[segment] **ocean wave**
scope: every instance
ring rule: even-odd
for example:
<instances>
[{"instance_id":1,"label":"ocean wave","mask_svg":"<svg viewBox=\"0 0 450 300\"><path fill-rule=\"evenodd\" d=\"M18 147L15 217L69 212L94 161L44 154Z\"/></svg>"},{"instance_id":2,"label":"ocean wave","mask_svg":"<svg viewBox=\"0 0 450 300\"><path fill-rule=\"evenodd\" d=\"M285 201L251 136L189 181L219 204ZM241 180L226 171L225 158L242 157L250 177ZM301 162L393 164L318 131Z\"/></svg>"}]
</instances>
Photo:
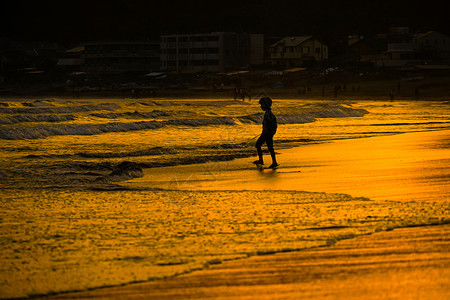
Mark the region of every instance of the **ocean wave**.
<instances>
[{"instance_id":1,"label":"ocean wave","mask_svg":"<svg viewBox=\"0 0 450 300\"><path fill-rule=\"evenodd\" d=\"M363 109L359 109L351 108L339 105L324 105L322 110L320 110L315 112L304 114L315 118L333 118L354 117L363 117L364 115L369 113L367 110Z\"/></svg>"},{"instance_id":2,"label":"ocean wave","mask_svg":"<svg viewBox=\"0 0 450 300\"><path fill-rule=\"evenodd\" d=\"M226 125L233 125L235 124L232 118L224 117L219 118L203 119L178 119L166 121L145 121L124 123L114 122L116 123L96 124L70 125L54 126L40 126L32 127L10 128L0 129L0 139L16 140L23 139L31 139L44 138L49 136L62 135L93 135L111 132L124 132L148 129L157 129L167 125L188 126Z\"/></svg>"},{"instance_id":3,"label":"ocean wave","mask_svg":"<svg viewBox=\"0 0 450 300\"><path fill-rule=\"evenodd\" d=\"M40 126L24 128L9 128L0 130L0 138L3 139L13 140L22 139L31 139L44 138L49 136L62 135L93 135L111 132L124 132L148 129L155 129L164 126L163 123L155 121L140 121L142 122L120 123L92 124L74 125L52 126Z\"/></svg>"},{"instance_id":4,"label":"ocean wave","mask_svg":"<svg viewBox=\"0 0 450 300\"><path fill-rule=\"evenodd\" d=\"M5 117L0 117L0 124L13 124L25 122L56 122L71 121L76 119L76 117L72 115L13 115L15 116Z\"/></svg>"},{"instance_id":5,"label":"ocean wave","mask_svg":"<svg viewBox=\"0 0 450 300\"><path fill-rule=\"evenodd\" d=\"M359 109L349 108L344 106L338 105L324 105L320 110L313 112L304 113L298 114L280 114L276 115L278 124L302 124L314 122L318 118L334 118L357 117L362 117L370 112L364 109ZM243 123L261 123L264 115L264 113L258 113L256 114L248 115L246 116L238 117L237 120Z\"/></svg>"},{"instance_id":6,"label":"ocean wave","mask_svg":"<svg viewBox=\"0 0 450 300\"><path fill-rule=\"evenodd\" d=\"M163 116L170 116L170 113L166 111L156 110L155 110L151 112L137 112L139 111L120 113L93 113L89 115L100 118L112 119L123 118L130 118L139 119L137 118L145 119L149 119L158 117Z\"/></svg>"},{"instance_id":7,"label":"ocean wave","mask_svg":"<svg viewBox=\"0 0 450 300\"><path fill-rule=\"evenodd\" d=\"M0 113L9 114L38 114L49 113L53 114L70 113L82 112L95 111L99 111L104 110L113 111L121 107L117 104L113 103L105 103L96 105L86 104L88 105L69 106L55 107L57 106L49 107L28 107L24 108L18 107L0 107Z\"/></svg>"},{"instance_id":8,"label":"ocean wave","mask_svg":"<svg viewBox=\"0 0 450 300\"><path fill-rule=\"evenodd\" d=\"M263 119L264 113L258 113L254 114L238 117L235 119L238 120L239 122L246 123L261 123Z\"/></svg>"},{"instance_id":9,"label":"ocean wave","mask_svg":"<svg viewBox=\"0 0 450 300\"><path fill-rule=\"evenodd\" d=\"M178 151L161 147L154 147L154 148L143 150L127 152L80 152L75 155L85 158L115 158L128 157L147 156L151 156L167 154L176 154Z\"/></svg>"},{"instance_id":10,"label":"ocean wave","mask_svg":"<svg viewBox=\"0 0 450 300\"><path fill-rule=\"evenodd\" d=\"M277 120L278 124L302 124L315 122L316 118L307 114L302 114L300 115L281 115L277 116Z\"/></svg>"},{"instance_id":11,"label":"ocean wave","mask_svg":"<svg viewBox=\"0 0 450 300\"><path fill-rule=\"evenodd\" d=\"M178 105L172 102L167 101L161 102L151 101L149 102L140 102L136 103L145 106L173 106Z\"/></svg>"},{"instance_id":12,"label":"ocean wave","mask_svg":"<svg viewBox=\"0 0 450 300\"><path fill-rule=\"evenodd\" d=\"M23 102L22 104L23 106L34 107L52 107L55 105L49 102L54 102L51 100L36 100L32 102Z\"/></svg>"},{"instance_id":13,"label":"ocean wave","mask_svg":"<svg viewBox=\"0 0 450 300\"><path fill-rule=\"evenodd\" d=\"M144 176L144 174L141 165L133 162L125 161L115 166L110 174L97 178L95 182L116 182L125 181L134 178L139 178Z\"/></svg>"},{"instance_id":14,"label":"ocean wave","mask_svg":"<svg viewBox=\"0 0 450 300\"><path fill-rule=\"evenodd\" d=\"M88 158L118 158L131 157L148 156L152 156L168 154L174 154L179 153L175 150L161 147L156 147L148 149L135 151L123 152L81 152L73 154L32 154L24 156L24 158L31 159L44 159L48 158L52 159L71 158L75 157Z\"/></svg>"},{"instance_id":15,"label":"ocean wave","mask_svg":"<svg viewBox=\"0 0 450 300\"><path fill-rule=\"evenodd\" d=\"M44 159L51 158L49 159L56 158L70 158L73 156L69 154L45 154L39 155L35 154L32 154L24 156L24 158L31 159Z\"/></svg>"},{"instance_id":16,"label":"ocean wave","mask_svg":"<svg viewBox=\"0 0 450 300\"><path fill-rule=\"evenodd\" d=\"M264 115L259 113L240 117L222 117L199 119L175 119L164 121L145 121L125 123L88 124L78 125L41 126L22 128L12 128L0 129L0 138L13 140L18 139L30 139L43 138L56 135L92 135L110 132L124 132L148 129L156 129L167 125L184 126L190 126L227 125L235 125L241 123L247 123L260 124ZM363 109L354 109L341 106L329 106L322 110L314 112L295 115L278 115L278 124L300 124L314 122L316 118L328 118L359 117L363 116L369 112ZM163 111L155 111L147 113L142 113L136 112L128 114L138 117L162 116L168 113ZM122 114L102 114L98 116L112 118L120 116Z\"/></svg>"},{"instance_id":17,"label":"ocean wave","mask_svg":"<svg viewBox=\"0 0 450 300\"><path fill-rule=\"evenodd\" d=\"M168 125L176 125L195 126L216 125L234 125L236 124L232 117L217 117L219 118L199 119L179 119L169 120L165 122Z\"/></svg>"}]
</instances>

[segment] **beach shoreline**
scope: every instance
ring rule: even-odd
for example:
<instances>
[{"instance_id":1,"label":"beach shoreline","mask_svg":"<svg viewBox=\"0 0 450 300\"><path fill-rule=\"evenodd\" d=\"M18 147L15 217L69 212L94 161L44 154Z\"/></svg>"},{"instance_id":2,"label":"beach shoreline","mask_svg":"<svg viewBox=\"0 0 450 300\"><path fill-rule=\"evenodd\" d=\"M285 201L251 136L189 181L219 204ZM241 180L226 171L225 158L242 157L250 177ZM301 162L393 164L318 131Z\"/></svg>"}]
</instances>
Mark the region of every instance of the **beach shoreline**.
<instances>
[{"instance_id":1,"label":"beach shoreline","mask_svg":"<svg viewBox=\"0 0 450 300\"><path fill-rule=\"evenodd\" d=\"M248 258L220 262L209 265L204 269L164 279L138 283L127 284L123 286L100 288L87 291L47 296L41 299L184 299L188 298L205 299L270 299L274 298L301 299L427 299L446 299L449 295L450 255L447 250L450 246L450 226L447 220L436 220L436 225L430 226L415 225L397 227L393 230L388 228L378 232L346 238L322 247L252 256ZM312 145L308 153L322 153L329 166L319 165L319 172L329 179L335 171L334 164L328 157L334 154L336 161L343 161L342 169L348 168L344 158L336 153L348 153L346 146L353 148L355 143L365 148L376 145L382 146L398 147L403 144L407 147L398 151L410 151L415 158L411 160L406 159L402 163L426 170L425 164L416 165L417 161L425 158L412 151L411 143L418 144L422 152L437 141L447 140L449 130L404 134L399 137L387 136L354 140L338 141L328 144ZM221 186L240 190L245 186L249 189L258 188L254 181L252 186L248 181L240 184L233 180L233 167L246 159L237 159L228 166L229 170L221 174L221 179L217 180L218 176L197 188L213 191ZM389 150L391 157L377 157L392 164L384 164L386 172L394 176L390 180L399 180L392 171L399 167L395 162L396 156L404 153ZM296 169L301 164L293 158L292 153L295 149L280 150L280 158L289 157L290 161L285 163L282 170ZM178 166L161 171L167 173L173 172L180 174L192 172L193 166ZM179 190L190 189L195 185L194 180L205 183L205 178L195 177L188 181L188 186L178 186ZM385 191L384 197L379 195L378 200L390 197L399 186L394 186L391 190L385 186L379 188ZM308 171L301 173L286 173L284 179L287 183L292 175L301 179ZM130 181L140 186L146 181L145 177ZM439 192L438 186L448 184L437 180L433 189ZM325 186L319 184L317 189L328 193L337 191L323 189ZM361 174L357 173L348 182L354 182L358 178L362 178ZM430 174L428 169L424 174L441 178L444 174ZM433 151L427 159L431 161L438 158ZM414 176L400 179L403 183L412 181ZM362 164L356 156L351 162L360 166ZM208 170L208 163L201 168L197 164L197 170ZM344 188L352 186L343 184L340 191L350 192ZM304 178L307 184L313 191L312 182ZM414 175L412 170L404 171L400 173ZM372 166L381 165L380 161L374 160ZM244 178L254 170L247 169ZM287 191L294 185L286 184ZM308 151L302 146L303 155ZM394 197L391 201L402 202ZM363 160L376 159L369 156ZM161 174L154 174L155 177L161 178ZM435 198L439 201L447 201L442 198ZM383 177L382 172L374 175ZM416 201L426 201L423 197ZM390 145L395 140L399 143ZM320 152L316 148L325 149ZM423 185L417 189L424 189ZM355 172L354 167L350 172ZM399 193L405 195L404 191Z\"/></svg>"},{"instance_id":2,"label":"beach shoreline","mask_svg":"<svg viewBox=\"0 0 450 300\"><path fill-rule=\"evenodd\" d=\"M248 140L260 126L207 126L211 133L203 136L204 127L170 126L165 134L171 138L184 131L203 142L198 149L205 154L205 160L192 159L193 164L143 169L143 176L118 183L99 183L104 189L89 189L84 178L80 182L82 189L60 190L40 189L38 194L26 189L18 193L12 189L4 192L2 221L5 225L5 258L6 266L2 281L6 284L3 297L32 297L57 293L75 298L86 294L68 294L63 292L76 290L112 292L102 298L133 298L137 292L133 283L129 292L127 283L158 279L152 282L159 285L176 274L184 274L196 277L199 273L234 262L238 266L257 257L274 258L265 254L312 253L313 247L339 245L349 238L360 241L367 234L397 232L396 228L412 228L408 235L415 235L416 226L448 224L449 166L449 151L450 134L443 116L433 113L434 107L446 108L440 103L416 103L408 107L407 102L391 103L386 102L363 105L373 109L381 116L404 111L407 107L432 112L426 121L417 113L410 118L327 118L334 110L325 110L325 117L307 125L285 125L277 134L282 140L295 141L301 136L300 146L276 148L281 166L278 170L257 169L249 157L223 161L218 159L243 145L239 140L224 144L219 134L242 137L244 127ZM104 149L112 142L120 146L133 136L141 141L144 150L148 148L148 141L158 137L158 131L149 131L99 135L94 138L73 136L50 138L42 141L67 142L70 155L64 156L48 142L48 152L28 147L36 140L7 141L12 150L21 144L26 152L17 154L18 161L39 163L42 159L52 165L56 157L63 162L84 159L102 164L107 157L117 155L116 162L136 153L136 143L130 148ZM325 288L333 290L329 284L318 282L312 292L307 285L298 289L299 283L281 275L275 260L262 269L258 267L249 273L244 270L254 282L247 283L246 290L257 286L258 294L242 294L252 298L274 298L278 294L270 292L275 286L280 295L294 299L300 292L313 293L313 298L348 298L352 285L338 276L352 276L354 269L342 264L332 285L345 286L336 297L323 292ZM170 288L161 297L191 297L235 298L241 294L242 282L236 282L237 290L231 295L221 291L225 284L221 281L219 290L209 285L210 279L199 289L192 289L195 285ZM426 249L418 248L410 249L408 261L420 260L422 252L438 247L443 240L448 248L448 229L439 230L419 239ZM430 270L439 274L438 278L448 278L448 257L439 255L437 261L444 261L444 267L437 270L435 258L430 259L430 266L419 268L405 275L409 278ZM391 238L391 244L380 250L379 260L387 259L405 239L400 235ZM166 102L175 110L214 108L213 112L221 112L223 105L210 102L193 107ZM314 271L321 279L340 256L331 255ZM300 263L298 259L286 259L283 268L290 272ZM241 278L228 270L220 277L226 282ZM384 262L388 273L396 272L398 261ZM307 141L303 133L313 129L318 138ZM151 111L158 103L131 103L131 108L149 105ZM365 290L380 295L370 284L373 279L366 279ZM345 129L347 140L335 135L340 125ZM131 159L145 161L154 152L144 151L145 155ZM88 152L70 151L74 145L81 148L90 147ZM438 288L438 297L446 294L443 282ZM371 250L355 257L371 259ZM212 148L209 139L219 137ZM289 284L285 286L279 278L287 278ZM67 173L78 178L85 173ZM235 112L240 113L245 106L239 105ZM57 103L55 112L66 104ZM26 249L19 241L27 243L32 246ZM300 273L293 276L305 278L300 267ZM208 161L211 152L218 156ZM357 108L362 106L355 103L347 105ZM377 280L382 280L382 275L375 273ZM250 144L245 148L248 153L252 150ZM17 265L22 272L14 272ZM390 129L395 124L396 132Z\"/></svg>"},{"instance_id":3,"label":"beach shoreline","mask_svg":"<svg viewBox=\"0 0 450 300\"><path fill-rule=\"evenodd\" d=\"M144 176L127 181L120 184L128 188L165 188L183 190L239 191L244 190L300 191L334 193L342 193L357 197L366 197L372 200L383 200L400 201L404 200L429 201L444 201L450 196L446 179L450 172L446 165L450 159L450 155L447 149L450 136L449 129L367 137L363 138L336 140L332 142L314 143L285 149L277 150L280 167L274 170L261 170L252 165L252 157L239 158L229 161L216 161L195 165L183 165L144 169ZM266 152L265 159L271 161Z\"/></svg>"},{"instance_id":4,"label":"beach shoreline","mask_svg":"<svg viewBox=\"0 0 450 300\"><path fill-rule=\"evenodd\" d=\"M359 236L352 239L341 240L334 245L298 251L255 256L248 258L229 261L200 270L166 279L84 291L41 297L37 299L207 299L271 299L275 298L292 299L423 299L447 299L450 295L449 283L450 267L450 255L447 251L450 245L450 224L445 225L409 227Z\"/></svg>"}]
</instances>

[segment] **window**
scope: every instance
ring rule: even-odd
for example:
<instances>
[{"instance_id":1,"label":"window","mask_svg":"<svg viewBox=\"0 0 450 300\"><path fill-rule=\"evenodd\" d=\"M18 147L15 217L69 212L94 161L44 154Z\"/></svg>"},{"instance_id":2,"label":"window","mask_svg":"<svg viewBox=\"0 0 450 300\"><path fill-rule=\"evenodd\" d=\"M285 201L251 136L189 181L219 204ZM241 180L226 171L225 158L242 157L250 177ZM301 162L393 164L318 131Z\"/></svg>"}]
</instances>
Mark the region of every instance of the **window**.
<instances>
[{"instance_id":1,"label":"window","mask_svg":"<svg viewBox=\"0 0 450 300\"><path fill-rule=\"evenodd\" d=\"M305 54L310 54L310 47L303 47L302 49L302 53Z\"/></svg>"},{"instance_id":2,"label":"window","mask_svg":"<svg viewBox=\"0 0 450 300\"><path fill-rule=\"evenodd\" d=\"M318 54L322 53L321 52L319 47L316 47L315 49L315 53Z\"/></svg>"}]
</instances>

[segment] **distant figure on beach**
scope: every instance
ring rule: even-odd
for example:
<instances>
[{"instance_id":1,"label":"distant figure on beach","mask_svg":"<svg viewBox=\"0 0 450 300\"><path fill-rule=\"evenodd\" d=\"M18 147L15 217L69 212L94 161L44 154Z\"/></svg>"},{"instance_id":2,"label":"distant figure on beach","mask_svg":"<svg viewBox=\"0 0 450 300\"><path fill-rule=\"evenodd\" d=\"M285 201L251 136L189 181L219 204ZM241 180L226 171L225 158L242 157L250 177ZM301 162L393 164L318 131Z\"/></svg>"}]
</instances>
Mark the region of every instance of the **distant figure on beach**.
<instances>
[{"instance_id":1,"label":"distant figure on beach","mask_svg":"<svg viewBox=\"0 0 450 300\"><path fill-rule=\"evenodd\" d=\"M341 90L341 86L339 85L335 85L334 90L334 96L336 100L338 96L338 92Z\"/></svg>"},{"instance_id":2,"label":"distant figure on beach","mask_svg":"<svg viewBox=\"0 0 450 300\"><path fill-rule=\"evenodd\" d=\"M263 125L263 129L261 134L257 141L255 146L257 149L259 160L255 161L254 160L254 164L260 165L264 165L261 146L266 143L272 158L272 163L268 168L275 168L279 165L276 160L275 152L273 146L273 136L275 135L277 128L277 122L276 118L271 109L272 103L271 98L267 97L262 97L259 101L262 110L265 111L264 117L262 125Z\"/></svg>"},{"instance_id":3,"label":"distant figure on beach","mask_svg":"<svg viewBox=\"0 0 450 300\"><path fill-rule=\"evenodd\" d=\"M389 95L390 96L390 100L393 101L394 99L395 93L395 89L392 89Z\"/></svg>"}]
</instances>

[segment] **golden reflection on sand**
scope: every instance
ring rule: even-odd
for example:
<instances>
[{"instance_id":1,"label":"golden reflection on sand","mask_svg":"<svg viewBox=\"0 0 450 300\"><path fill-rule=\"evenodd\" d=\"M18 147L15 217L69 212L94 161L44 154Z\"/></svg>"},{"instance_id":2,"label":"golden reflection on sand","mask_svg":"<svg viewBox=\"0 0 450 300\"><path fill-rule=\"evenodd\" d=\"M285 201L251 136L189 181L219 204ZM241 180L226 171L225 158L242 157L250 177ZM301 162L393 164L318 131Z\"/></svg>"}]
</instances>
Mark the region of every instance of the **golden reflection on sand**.
<instances>
[{"instance_id":1,"label":"golden reflection on sand","mask_svg":"<svg viewBox=\"0 0 450 300\"><path fill-rule=\"evenodd\" d=\"M450 131L446 130L395 135L352 140L345 140L324 144L307 145L279 151L279 161L281 165L277 170L259 169L251 165L251 159L246 158L228 162L213 162L197 166L180 166L146 170L144 178L131 180L125 185L195 190L288 190L341 193L381 200L448 200L450 195L450 152L448 147L450 136Z\"/></svg>"}]
</instances>

